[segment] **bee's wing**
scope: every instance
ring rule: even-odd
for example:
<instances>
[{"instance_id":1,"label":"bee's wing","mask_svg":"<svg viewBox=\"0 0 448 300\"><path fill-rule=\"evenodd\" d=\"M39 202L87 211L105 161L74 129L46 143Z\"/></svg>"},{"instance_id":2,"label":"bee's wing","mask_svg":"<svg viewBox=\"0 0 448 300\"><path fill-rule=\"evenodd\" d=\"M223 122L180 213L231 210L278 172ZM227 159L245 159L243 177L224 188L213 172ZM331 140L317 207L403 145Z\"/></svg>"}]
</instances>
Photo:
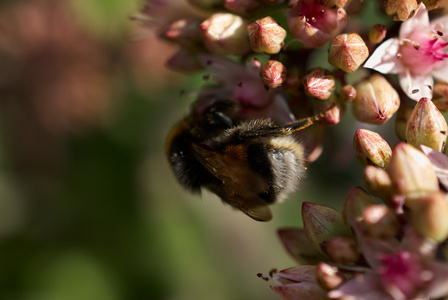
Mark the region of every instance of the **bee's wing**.
<instances>
[{"instance_id":1,"label":"bee's wing","mask_svg":"<svg viewBox=\"0 0 448 300\"><path fill-rule=\"evenodd\" d=\"M208 185L208 188L215 193L224 201L237 208L252 218L258 221L269 221L272 217L271 211L266 201L258 196L267 189L267 184L261 175L253 171L247 163L245 153L243 146L234 146L230 149L227 149L222 152L217 152L197 144L192 145L194 155L212 175L222 182L222 184L214 184Z\"/></svg>"}]
</instances>

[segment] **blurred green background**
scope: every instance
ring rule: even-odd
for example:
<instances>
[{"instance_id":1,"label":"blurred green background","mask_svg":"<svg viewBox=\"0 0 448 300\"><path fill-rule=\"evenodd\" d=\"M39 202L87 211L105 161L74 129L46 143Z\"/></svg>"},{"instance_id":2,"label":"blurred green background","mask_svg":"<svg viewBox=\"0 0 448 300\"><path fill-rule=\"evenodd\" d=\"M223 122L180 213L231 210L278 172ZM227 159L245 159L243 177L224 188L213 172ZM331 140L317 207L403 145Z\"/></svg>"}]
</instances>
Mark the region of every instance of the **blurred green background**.
<instances>
[{"instance_id":1,"label":"blurred green background","mask_svg":"<svg viewBox=\"0 0 448 300\"><path fill-rule=\"evenodd\" d=\"M202 76L184 76L167 70L163 63L176 48L158 40L150 30L144 30L128 19L137 6L130 0L60 0L4 1L0 4L0 154L2 166L0 170L0 299L169 299L178 300L201 299L278 299L266 283L255 275L260 272L267 274L271 268L281 269L294 266L294 261L285 253L276 236L277 227L301 226L300 207L303 201L326 203L339 210L350 187L362 184L361 169L352 150L352 138L357 126L349 112L341 125L329 129L323 156L311 166L299 192L283 203L273 207L274 221L260 224L222 204L214 195L206 193L201 197L189 195L178 186L169 169L164 154L164 139L171 126L186 114L192 99L181 91L194 91L202 85Z\"/></svg>"}]
</instances>

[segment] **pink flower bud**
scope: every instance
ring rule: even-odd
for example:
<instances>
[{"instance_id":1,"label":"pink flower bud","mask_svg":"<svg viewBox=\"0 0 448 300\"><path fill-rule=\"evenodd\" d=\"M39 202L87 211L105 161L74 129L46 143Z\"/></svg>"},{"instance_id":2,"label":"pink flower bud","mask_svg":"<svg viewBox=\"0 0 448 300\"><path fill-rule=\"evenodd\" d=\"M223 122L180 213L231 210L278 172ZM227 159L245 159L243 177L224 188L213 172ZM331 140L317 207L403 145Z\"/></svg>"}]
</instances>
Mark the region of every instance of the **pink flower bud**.
<instances>
[{"instance_id":1,"label":"pink flower bud","mask_svg":"<svg viewBox=\"0 0 448 300\"><path fill-rule=\"evenodd\" d=\"M381 43L384 39L386 35L387 31L387 27L381 24L376 24L370 29L369 34L369 41L375 44Z\"/></svg>"},{"instance_id":2,"label":"pink flower bud","mask_svg":"<svg viewBox=\"0 0 448 300\"><path fill-rule=\"evenodd\" d=\"M299 267L283 270L273 277L272 281L277 284L271 287L282 299L286 300L303 299L324 300L328 299L326 295L327 293L324 289L317 284L316 273L316 266L301 266Z\"/></svg>"},{"instance_id":3,"label":"pink flower bud","mask_svg":"<svg viewBox=\"0 0 448 300\"><path fill-rule=\"evenodd\" d=\"M307 48L321 47L327 43L335 34L337 34L343 30L347 22L348 17L344 9L340 8L336 10L328 8L319 3L319 1L309 0L290 0L287 18L288 26L293 36L303 43L303 46Z\"/></svg>"},{"instance_id":4,"label":"pink flower bud","mask_svg":"<svg viewBox=\"0 0 448 300\"><path fill-rule=\"evenodd\" d=\"M351 73L357 70L360 65L366 60L369 55L369 51L362 38L356 33L351 33L349 34L342 34L338 35L332 39L330 46L328 58L329 63L338 68L348 73Z\"/></svg>"},{"instance_id":5,"label":"pink flower bud","mask_svg":"<svg viewBox=\"0 0 448 300\"><path fill-rule=\"evenodd\" d=\"M324 116L318 122L330 126L338 124L341 120L345 112L345 104L337 102L336 96L333 93L327 101L316 101L313 103L315 108L316 113L324 112Z\"/></svg>"},{"instance_id":6,"label":"pink flower bud","mask_svg":"<svg viewBox=\"0 0 448 300\"><path fill-rule=\"evenodd\" d=\"M375 204L377 205L372 205L365 208L362 213L362 219L360 223L361 230L363 231L365 235L376 238L388 238L393 237L397 234L398 230L398 222L395 215L386 205L382 204Z\"/></svg>"},{"instance_id":7,"label":"pink flower bud","mask_svg":"<svg viewBox=\"0 0 448 300\"><path fill-rule=\"evenodd\" d=\"M392 154L392 150L388 143L377 133L369 130L363 129L358 129L355 134L354 139L354 147L356 152L356 156L363 166L370 165L374 165L383 168L385 168L389 162Z\"/></svg>"},{"instance_id":8,"label":"pink flower bud","mask_svg":"<svg viewBox=\"0 0 448 300\"><path fill-rule=\"evenodd\" d=\"M244 54L250 52L250 45L247 33L247 21L236 15L228 13L215 13L200 25L200 29L203 36L204 43L206 47L211 53L223 55L234 54Z\"/></svg>"},{"instance_id":9,"label":"pink flower bud","mask_svg":"<svg viewBox=\"0 0 448 300\"><path fill-rule=\"evenodd\" d=\"M199 25L199 21L194 19L180 19L170 24L164 33L164 37L179 44L184 47L193 47L201 43L201 37L200 32L198 27Z\"/></svg>"},{"instance_id":10,"label":"pink flower bud","mask_svg":"<svg viewBox=\"0 0 448 300\"><path fill-rule=\"evenodd\" d=\"M415 10L417 9L418 5L417 1L415 0L386 0L384 6L385 4L385 11L388 15L392 17L393 20L398 21L404 21L410 18L415 14Z\"/></svg>"},{"instance_id":11,"label":"pink flower bud","mask_svg":"<svg viewBox=\"0 0 448 300\"><path fill-rule=\"evenodd\" d=\"M406 201L406 206L410 209L409 216L410 222L417 231L424 236L432 239L439 243L445 241L448 237L448 203L446 195L441 192L434 192L421 197Z\"/></svg>"},{"instance_id":12,"label":"pink flower bud","mask_svg":"<svg viewBox=\"0 0 448 300\"><path fill-rule=\"evenodd\" d=\"M353 238L343 237L335 237L326 243L326 252L330 258L331 261L339 264L343 264L347 265L355 263L358 260L359 256L358 246L356 242Z\"/></svg>"},{"instance_id":13,"label":"pink flower bud","mask_svg":"<svg viewBox=\"0 0 448 300\"><path fill-rule=\"evenodd\" d=\"M395 195L404 195L408 198L417 197L439 191L439 182L431 162L426 155L412 145L401 142L394 147L391 160L386 170L391 178L393 191Z\"/></svg>"},{"instance_id":14,"label":"pink flower bud","mask_svg":"<svg viewBox=\"0 0 448 300\"><path fill-rule=\"evenodd\" d=\"M334 289L343 283L346 279L344 275L335 267L329 264L322 262L317 265L316 272L317 281L321 287L327 290L331 290Z\"/></svg>"},{"instance_id":15,"label":"pink flower bud","mask_svg":"<svg viewBox=\"0 0 448 300\"><path fill-rule=\"evenodd\" d=\"M271 89L281 86L286 79L286 72L287 74L286 68L283 64L275 60L270 60L264 64L262 68L261 73L263 81L264 84Z\"/></svg>"},{"instance_id":16,"label":"pink flower bud","mask_svg":"<svg viewBox=\"0 0 448 300\"><path fill-rule=\"evenodd\" d=\"M306 92L310 95L322 100L328 99L335 88L335 79L331 72L322 68L316 68L310 71L309 71L303 80L303 84Z\"/></svg>"},{"instance_id":17,"label":"pink flower bud","mask_svg":"<svg viewBox=\"0 0 448 300\"><path fill-rule=\"evenodd\" d=\"M365 185L368 191L372 194L381 198L385 200L389 198L392 194L392 182L387 172L383 169L378 167L372 166L366 166L364 170L364 177L363 177Z\"/></svg>"},{"instance_id":18,"label":"pink flower bud","mask_svg":"<svg viewBox=\"0 0 448 300\"><path fill-rule=\"evenodd\" d=\"M375 200L361 187L357 187L353 187L349 192L345 200L343 209L342 214L345 224L352 226L354 221L361 220L362 212L367 206L371 205L376 204Z\"/></svg>"},{"instance_id":19,"label":"pink flower bud","mask_svg":"<svg viewBox=\"0 0 448 300\"><path fill-rule=\"evenodd\" d=\"M268 16L262 19L260 19L248 25L247 29L252 49L255 52L263 52L267 54L273 54L278 53L281 49L284 40L286 36L286 31L272 18Z\"/></svg>"},{"instance_id":20,"label":"pink flower bud","mask_svg":"<svg viewBox=\"0 0 448 300\"><path fill-rule=\"evenodd\" d=\"M237 14L241 15L246 16L257 10L261 5L260 1L254 0L225 0L225 1L224 5L226 9Z\"/></svg>"},{"instance_id":21,"label":"pink flower bud","mask_svg":"<svg viewBox=\"0 0 448 300\"><path fill-rule=\"evenodd\" d=\"M386 123L398 109L400 105L400 99L398 94L395 90L384 77L378 74L376 74L356 85L357 96L353 103L354 114L359 121L367 123L380 125Z\"/></svg>"},{"instance_id":22,"label":"pink flower bud","mask_svg":"<svg viewBox=\"0 0 448 300\"><path fill-rule=\"evenodd\" d=\"M304 230L300 228L285 228L277 231L277 234L285 249L290 255L299 265L314 264L325 259L325 256L316 249L309 241Z\"/></svg>"},{"instance_id":23,"label":"pink flower bud","mask_svg":"<svg viewBox=\"0 0 448 300\"><path fill-rule=\"evenodd\" d=\"M344 223L342 215L335 210L327 206L317 204L308 202L304 202L302 205L302 216L304 229L308 238L315 248L325 253L323 247L325 242L327 242L337 236L351 237L352 235L348 227Z\"/></svg>"},{"instance_id":24,"label":"pink flower bud","mask_svg":"<svg viewBox=\"0 0 448 300\"><path fill-rule=\"evenodd\" d=\"M440 152L445 152L446 148L448 125L444 117L430 99L426 98L422 98L415 106L407 122L406 135L407 142L417 147L422 144Z\"/></svg>"},{"instance_id":25,"label":"pink flower bud","mask_svg":"<svg viewBox=\"0 0 448 300\"><path fill-rule=\"evenodd\" d=\"M340 97L341 95L341 100L345 102L351 102L356 98L357 92L355 88L351 85L346 85L341 88Z\"/></svg>"}]
</instances>

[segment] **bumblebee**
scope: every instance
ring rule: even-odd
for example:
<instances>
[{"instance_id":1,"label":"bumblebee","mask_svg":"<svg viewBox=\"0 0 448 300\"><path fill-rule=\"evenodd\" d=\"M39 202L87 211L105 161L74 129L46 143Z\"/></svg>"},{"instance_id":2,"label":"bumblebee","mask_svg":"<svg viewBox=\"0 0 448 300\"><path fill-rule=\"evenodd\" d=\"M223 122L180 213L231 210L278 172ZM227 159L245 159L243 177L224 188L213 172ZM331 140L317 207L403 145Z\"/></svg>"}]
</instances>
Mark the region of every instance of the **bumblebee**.
<instances>
[{"instance_id":1,"label":"bumblebee","mask_svg":"<svg viewBox=\"0 0 448 300\"><path fill-rule=\"evenodd\" d=\"M278 126L265 119L261 119L241 122L238 117L238 105L235 101L227 100L216 100L206 110L200 111L193 109L189 115L172 129L168 136L166 150L168 159L175 176L181 185L191 192L200 193L202 188L206 188L222 199L222 201L240 210L257 221L268 221L273 218L269 205L285 199L291 192L295 191L305 171L305 159L304 146L297 141L291 134L296 131L306 128L322 118L324 113L311 117L299 120L285 126Z\"/></svg>"}]
</instances>

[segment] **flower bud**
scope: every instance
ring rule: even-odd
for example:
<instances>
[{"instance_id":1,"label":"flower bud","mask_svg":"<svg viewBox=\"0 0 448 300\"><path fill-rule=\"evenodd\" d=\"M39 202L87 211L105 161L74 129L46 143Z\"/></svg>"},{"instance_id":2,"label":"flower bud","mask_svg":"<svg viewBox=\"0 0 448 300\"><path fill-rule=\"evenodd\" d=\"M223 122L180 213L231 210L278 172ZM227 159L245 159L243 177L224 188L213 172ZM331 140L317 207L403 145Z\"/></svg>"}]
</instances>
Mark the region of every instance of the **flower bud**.
<instances>
[{"instance_id":1,"label":"flower bud","mask_svg":"<svg viewBox=\"0 0 448 300\"><path fill-rule=\"evenodd\" d=\"M400 99L398 94L395 90L384 77L378 74L376 74L356 85L357 96L353 102L353 107L355 116L359 121L372 124L381 125L387 122L399 108L400 104Z\"/></svg>"},{"instance_id":2,"label":"flower bud","mask_svg":"<svg viewBox=\"0 0 448 300\"><path fill-rule=\"evenodd\" d=\"M302 43L305 48L314 48L323 46L336 34L337 34L343 30L347 22L348 18L344 9L340 8L336 10L328 8L319 3L319 1L311 0L290 0L288 8L287 22L291 33L294 37Z\"/></svg>"},{"instance_id":3,"label":"flower bud","mask_svg":"<svg viewBox=\"0 0 448 300\"><path fill-rule=\"evenodd\" d=\"M249 36L251 47L254 52L263 52L267 54L274 54L278 53L281 49L284 40L286 36L286 31L272 18L268 16L262 19L260 19L248 25L247 29Z\"/></svg>"},{"instance_id":4,"label":"flower bud","mask_svg":"<svg viewBox=\"0 0 448 300\"><path fill-rule=\"evenodd\" d=\"M387 15L391 16L394 21L404 21L410 18L415 14L415 10L417 9L418 5L417 1L415 0L386 0L384 6L385 4L385 11Z\"/></svg>"},{"instance_id":5,"label":"flower bud","mask_svg":"<svg viewBox=\"0 0 448 300\"><path fill-rule=\"evenodd\" d=\"M424 3L427 10L431 10L437 8L438 8L438 7L440 0L422 0L423 4Z\"/></svg>"},{"instance_id":6,"label":"flower bud","mask_svg":"<svg viewBox=\"0 0 448 300\"><path fill-rule=\"evenodd\" d=\"M356 89L351 85L346 85L341 88L340 97L341 95L341 100L348 103L353 101L356 97L357 93Z\"/></svg>"},{"instance_id":7,"label":"flower bud","mask_svg":"<svg viewBox=\"0 0 448 300\"><path fill-rule=\"evenodd\" d=\"M392 183L391 179L386 171L382 168L377 167L373 166L366 166L364 170L364 177L363 177L365 185L367 189L370 193L383 199L388 199L392 194Z\"/></svg>"},{"instance_id":8,"label":"flower bud","mask_svg":"<svg viewBox=\"0 0 448 300\"><path fill-rule=\"evenodd\" d=\"M369 130L363 129L358 129L354 136L354 147L356 152L356 156L363 166L372 165L379 166L377 167L385 168L389 162L392 154L392 150L388 143L377 133Z\"/></svg>"},{"instance_id":9,"label":"flower bud","mask_svg":"<svg viewBox=\"0 0 448 300\"><path fill-rule=\"evenodd\" d=\"M357 33L351 33L349 34L342 34L338 35L332 39L330 46L328 58L329 63L334 66L348 73L351 73L357 70L360 65L366 60L369 55L368 49L363 40Z\"/></svg>"},{"instance_id":10,"label":"flower bud","mask_svg":"<svg viewBox=\"0 0 448 300\"><path fill-rule=\"evenodd\" d=\"M215 13L206 20L200 25L200 29L203 36L204 43L206 47L211 53L223 55L234 54L244 54L250 51L250 44L247 35L247 22L239 16L228 13Z\"/></svg>"},{"instance_id":11,"label":"flower bud","mask_svg":"<svg viewBox=\"0 0 448 300\"><path fill-rule=\"evenodd\" d=\"M281 63L275 60L270 60L264 64L261 70L262 79L264 84L271 89L281 86L286 79L286 73L287 75L286 67Z\"/></svg>"},{"instance_id":12,"label":"flower bud","mask_svg":"<svg viewBox=\"0 0 448 300\"><path fill-rule=\"evenodd\" d=\"M181 45L181 46L190 48L195 46L201 42L201 37L200 32L198 29L199 21L192 19L180 19L170 24L163 34L164 37Z\"/></svg>"},{"instance_id":13,"label":"flower bud","mask_svg":"<svg viewBox=\"0 0 448 300\"><path fill-rule=\"evenodd\" d=\"M333 93L327 101L315 101L312 105L315 107L315 111L319 113L324 111L324 116L318 122L330 126L338 124L341 120L345 112L345 104L337 102L336 96Z\"/></svg>"},{"instance_id":14,"label":"flower bud","mask_svg":"<svg viewBox=\"0 0 448 300\"><path fill-rule=\"evenodd\" d=\"M343 237L335 237L329 241L325 244L326 252L330 258L331 261L340 264L344 264L346 265L353 264L359 259L359 255L358 246L355 240L351 238Z\"/></svg>"},{"instance_id":15,"label":"flower bud","mask_svg":"<svg viewBox=\"0 0 448 300\"><path fill-rule=\"evenodd\" d=\"M440 111L448 111L448 82L445 82L439 81L434 84L433 91L433 97L432 101Z\"/></svg>"},{"instance_id":16,"label":"flower bud","mask_svg":"<svg viewBox=\"0 0 448 300\"><path fill-rule=\"evenodd\" d=\"M322 100L328 99L335 88L335 79L331 72L327 70L320 68L315 68L307 73L303 80L303 84L306 92L310 95Z\"/></svg>"},{"instance_id":17,"label":"flower bud","mask_svg":"<svg viewBox=\"0 0 448 300\"><path fill-rule=\"evenodd\" d=\"M313 245L320 251L324 253L322 248L325 242L326 242L337 236L351 237L351 233L348 227L344 223L342 215L335 210L327 206L317 204L308 202L304 202L302 206L302 217L305 231L308 238Z\"/></svg>"},{"instance_id":18,"label":"flower bud","mask_svg":"<svg viewBox=\"0 0 448 300\"><path fill-rule=\"evenodd\" d=\"M445 152L446 148L448 125L444 117L430 99L426 98L422 98L415 106L407 122L406 133L406 138L407 142L417 147L422 144L440 152Z\"/></svg>"},{"instance_id":19,"label":"flower bud","mask_svg":"<svg viewBox=\"0 0 448 300\"><path fill-rule=\"evenodd\" d=\"M252 13L258 9L261 5L260 1L254 0L225 0L224 7L228 10L237 14L241 15L246 16Z\"/></svg>"},{"instance_id":20,"label":"flower bud","mask_svg":"<svg viewBox=\"0 0 448 300\"><path fill-rule=\"evenodd\" d=\"M285 249L299 265L315 264L321 261L325 258L309 241L304 230L300 228L287 228L283 229L280 229L276 232Z\"/></svg>"},{"instance_id":21,"label":"flower bud","mask_svg":"<svg viewBox=\"0 0 448 300\"><path fill-rule=\"evenodd\" d=\"M381 43L385 37L387 32L387 27L381 24L376 24L370 29L369 34L369 41L375 44Z\"/></svg>"},{"instance_id":22,"label":"flower bud","mask_svg":"<svg viewBox=\"0 0 448 300\"><path fill-rule=\"evenodd\" d=\"M413 227L421 234L434 240L439 243L445 241L448 237L448 199L444 193L440 191L428 194L421 197L406 201L406 205L409 209L409 220Z\"/></svg>"},{"instance_id":23,"label":"flower bud","mask_svg":"<svg viewBox=\"0 0 448 300\"><path fill-rule=\"evenodd\" d=\"M346 279L344 275L335 267L326 263L322 262L317 265L316 270L316 277L318 282L320 286L326 290L330 290L334 289L343 283Z\"/></svg>"},{"instance_id":24,"label":"flower bud","mask_svg":"<svg viewBox=\"0 0 448 300\"><path fill-rule=\"evenodd\" d=\"M401 142L395 146L392 153L392 158L386 170L391 178L393 191L395 195L403 195L409 198L416 197L435 192L439 190L439 183L431 162L426 155L411 145Z\"/></svg>"},{"instance_id":25,"label":"flower bud","mask_svg":"<svg viewBox=\"0 0 448 300\"><path fill-rule=\"evenodd\" d=\"M362 213L362 219L360 223L360 227L364 234L371 237L378 238L388 238L393 237L397 234L398 230L398 222L395 215L386 205L382 204L375 204L377 205L372 205L365 208Z\"/></svg>"},{"instance_id":26,"label":"flower bud","mask_svg":"<svg viewBox=\"0 0 448 300\"><path fill-rule=\"evenodd\" d=\"M406 133L407 121L409 118L413 110L415 105L415 101L411 100L407 101L406 100L401 103L399 108L397 112L397 115L395 119L395 131L397 136L401 141L405 141L406 139Z\"/></svg>"},{"instance_id":27,"label":"flower bud","mask_svg":"<svg viewBox=\"0 0 448 300\"><path fill-rule=\"evenodd\" d=\"M302 299L324 300L329 298L326 297L327 292L317 284L316 275L316 266L302 266L298 267L282 270L273 277L272 280L276 285L270 287L273 290L285 300Z\"/></svg>"},{"instance_id":28,"label":"flower bud","mask_svg":"<svg viewBox=\"0 0 448 300\"><path fill-rule=\"evenodd\" d=\"M361 220L363 209L370 205L376 204L375 200L360 186L351 188L345 200L343 208L342 215L345 224L352 226L354 221Z\"/></svg>"}]
</instances>

